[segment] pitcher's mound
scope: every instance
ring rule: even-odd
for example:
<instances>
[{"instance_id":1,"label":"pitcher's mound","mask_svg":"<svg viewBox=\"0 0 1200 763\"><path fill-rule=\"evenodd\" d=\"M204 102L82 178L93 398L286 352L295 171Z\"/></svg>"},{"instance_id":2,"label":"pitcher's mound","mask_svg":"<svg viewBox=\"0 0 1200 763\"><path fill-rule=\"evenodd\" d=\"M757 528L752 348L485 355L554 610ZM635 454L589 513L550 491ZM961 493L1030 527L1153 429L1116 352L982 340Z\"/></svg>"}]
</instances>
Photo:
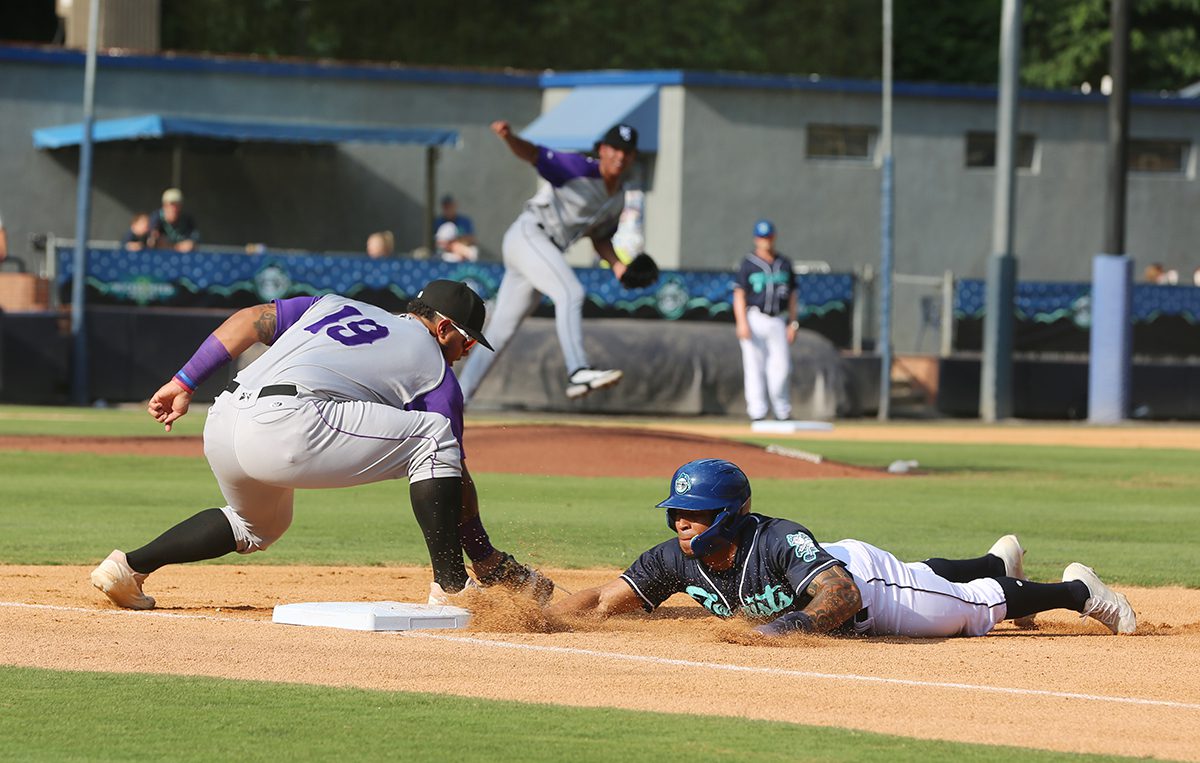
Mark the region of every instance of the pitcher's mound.
<instances>
[{"instance_id":1,"label":"pitcher's mound","mask_svg":"<svg viewBox=\"0 0 1200 763\"><path fill-rule=\"evenodd\" d=\"M618 427L517 425L467 427L464 441L471 472L501 472L539 475L657 477L668 480L676 468L688 461L700 458L722 458L736 463L751 478L880 478L888 475L880 471L825 461L819 464L792 457L767 452L763 447L747 443L697 435Z\"/></svg>"}]
</instances>

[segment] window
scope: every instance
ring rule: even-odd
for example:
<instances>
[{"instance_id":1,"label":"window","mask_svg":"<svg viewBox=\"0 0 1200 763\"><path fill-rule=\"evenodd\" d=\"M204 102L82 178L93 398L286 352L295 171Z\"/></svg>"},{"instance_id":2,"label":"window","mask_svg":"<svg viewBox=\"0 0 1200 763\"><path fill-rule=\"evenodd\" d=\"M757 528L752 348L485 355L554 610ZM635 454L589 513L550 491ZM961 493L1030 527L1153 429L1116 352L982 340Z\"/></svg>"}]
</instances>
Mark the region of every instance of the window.
<instances>
[{"instance_id":1,"label":"window","mask_svg":"<svg viewBox=\"0 0 1200 763\"><path fill-rule=\"evenodd\" d=\"M865 126L808 124L806 132L807 139L806 156L810 158L846 159L867 159L871 156L873 140L876 132L875 128Z\"/></svg>"},{"instance_id":2,"label":"window","mask_svg":"<svg viewBox=\"0 0 1200 763\"><path fill-rule=\"evenodd\" d=\"M1136 172L1181 174L1185 172L1190 146L1189 142L1180 140L1136 139L1129 139L1127 163L1129 171Z\"/></svg>"},{"instance_id":3,"label":"window","mask_svg":"<svg viewBox=\"0 0 1200 763\"><path fill-rule=\"evenodd\" d=\"M996 159L996 136L994 132L967 132L966 141L966 167L973 168L994 167ZM1015 163L1017 168L1031 170L1033 166L1036 144L1036 137L1031 134L1019 134L1017 140Z\"/></svg>"}]
</instances>

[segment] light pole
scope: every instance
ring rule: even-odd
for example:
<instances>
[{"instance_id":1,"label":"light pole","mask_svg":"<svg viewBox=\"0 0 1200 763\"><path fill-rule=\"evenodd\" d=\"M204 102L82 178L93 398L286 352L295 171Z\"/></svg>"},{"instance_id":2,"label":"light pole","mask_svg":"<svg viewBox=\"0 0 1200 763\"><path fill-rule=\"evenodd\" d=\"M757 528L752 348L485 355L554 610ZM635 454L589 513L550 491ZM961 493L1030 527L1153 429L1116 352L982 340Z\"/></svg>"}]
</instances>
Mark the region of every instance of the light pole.
<instances>
[{"instance_id":1,"label":"light pole","mask_svg":"<svg viewBox=\"0 0 1200 763\"><path fill-rule=\"evenodd\" d=\"M83 132L81 142L79 173L77 189L77 208L73 262L71 329L73 339L72 400L76 405L86 405L90 403L84 289L86 277L87 245L90 234L90 220L95 78L99 11L102 0L89 0L89 26L83 97Z\"/></svg>"}]
</instances>

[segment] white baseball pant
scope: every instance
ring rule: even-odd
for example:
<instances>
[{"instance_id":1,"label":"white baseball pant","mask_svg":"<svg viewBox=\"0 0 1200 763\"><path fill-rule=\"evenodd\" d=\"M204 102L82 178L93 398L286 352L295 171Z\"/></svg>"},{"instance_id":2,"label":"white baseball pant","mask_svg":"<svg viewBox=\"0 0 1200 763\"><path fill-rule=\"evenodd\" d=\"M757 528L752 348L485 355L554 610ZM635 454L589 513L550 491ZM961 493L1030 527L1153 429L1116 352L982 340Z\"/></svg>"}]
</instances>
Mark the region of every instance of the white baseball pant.
<instances>
[{"instance_id":1,"label":"white baseball pant","mask_svg":"<svg viewBox=\"0 0 1200 763\"><path fill-rule=\"evenodd\" d=\"M496 351L471 353L458 378L465 400L469 401L485 377L493 363L513 336L523 320L535 309L543 293L554 302L557 335L564 357L567 374L589 365L583 343L582 326L582 307L585 294L584 288L560 251L539 227L533 213L523 212L508 229L503 239L502 250L505 273L489 311L484 332Z\"/></svg>"},{"instance_id":2,"label":"white baseball pant","mask_svg":"<svg viewBox=\"0 0 1200 763\"><path fill-rule=\"evenodd\" d=\"M791 363L786 321L783 316L769 316L754 306L747 308L747 320L751 334L750 338L739 340L742 353L744 377L744 390L749 418L757 420L764 418L768 412L768 399L777 419L786 420L791 416L790 383Z\"/></svg>"},{"instance_id":3,"label":"white baseball pant","mask_svg":"<svg viewBox=\"0 0 1200 763\"><path fill-rule=\"evenodd\" d=\"M223 509L232 526L240 554L263 550L285 533L292 520L294 488L338 488L406 477L412 482L461 475L460 450L447 418L439 414L404 410L387 405L357 401L338 402L307 396L265 396L240 388L237 393L223 392L210 408L204 431L205 454L227 504Z\"/></svg>"},{"instance_id":4,"label":"white baseball pant","mask_svg":"<svg viewBox=\"0 0 1200 763\"><path fill-rule=\"evenodd\" d=\"M821 545L825 550L845 564L861 594L863 607L867 610L865 620L854 620L854 632L871 635L894 635L923 638L985 635L1006 617L1007 605L1003 591L996 579L984 578L965 583L953 583L937 575L924 562L904 563L888 552L861 541L849 539Z\"/></svg>"}]
</instances>

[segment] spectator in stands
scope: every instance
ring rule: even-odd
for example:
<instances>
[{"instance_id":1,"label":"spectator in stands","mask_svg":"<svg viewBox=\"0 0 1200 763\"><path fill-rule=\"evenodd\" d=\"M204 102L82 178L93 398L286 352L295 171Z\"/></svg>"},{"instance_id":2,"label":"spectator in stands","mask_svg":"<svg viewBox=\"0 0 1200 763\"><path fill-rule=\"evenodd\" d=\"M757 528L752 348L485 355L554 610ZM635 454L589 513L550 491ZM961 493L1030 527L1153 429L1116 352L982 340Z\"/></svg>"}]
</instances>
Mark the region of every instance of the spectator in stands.
<instances>
[{"instance_id":1,"label":"spectator in stands","mask_svg":"<svg viewBox=\"0 0 1200 763\"><path fill-rule=\"evenodd\" d=\"M127 250L138 251L147 248L148 239L150 232L150 216L143 212L139 212L132 218L129 229L121 240L121 247Z\"/></svg>"},{"instance_id":2,"label":"spectator in stands","mask_svg":"<svg viewBox=\"0 0 1200 763\"><path fill-rule=\"evenodd\" d=\"M179 188L168 188L162 195L162 206L150 216L150 230L147 240L148 248L171 249L182 252L189 252L194 250L199 241L200 235L194 219L183 211L183 195Z\"/></svg>"},{"instance_id":3,"label":"spectator in stands","mask_svg":"<svg viewBox=\"0 0 1200 763\"><path fill-rule=\"evenodd\" d=\"M1200 287L1200 265L1193 271L1193 284L1198 287Z\"/></svg>"},{"instance_id":4,"label":"spectator in stands","mask_svg":"<svg viewBox=\"0 0 1200 763\"><path fill-rule=\"evenodd\" d=\"M478 260L478 248L473 242L473 236L463 234L456 223L448 220L442 223L436 228L435 241L438 255L443 261L456 263L463 262L474 262Z\"/></svg>"},{"instance_id":5,"label":"spectator in stands","mask_svg":"<svg viewBox=\"0 0 1200 763\"><path fill-rule=\"evenodd\" d=\"M371 259L380 259L390 257L394 251L394 234L389 230L372 233L368 238L366 245L366 252Z\"/></svg>"},{"instance_id":6,"label":"spectator in stands","mask_svg":"<svg viewBox=\"0 0 1200 763\"><path fill-rule=\"evenodd\" d=\"M1177 285L1179 281L1179 272L1175 269L1166 269L1163 264L1155 262L1150 265L1144 270L1143 275L1144 280L1150 283L1160 285Z\"/></svg>"},{"instance_id":7,"label":"spectator in stands","mask_svg":"<svg viewBox=\"0 0 1200 763\"><path fill-rule=\"evenodd\" d=\"M455 198L448 194L441 198L441 215L434 219L433 227L435 231L439 230L444 223L454 223L457 228L457 239L468 245L475 245L475 231L471 218L458 212Z\"/></svg>"}]
</instances>

